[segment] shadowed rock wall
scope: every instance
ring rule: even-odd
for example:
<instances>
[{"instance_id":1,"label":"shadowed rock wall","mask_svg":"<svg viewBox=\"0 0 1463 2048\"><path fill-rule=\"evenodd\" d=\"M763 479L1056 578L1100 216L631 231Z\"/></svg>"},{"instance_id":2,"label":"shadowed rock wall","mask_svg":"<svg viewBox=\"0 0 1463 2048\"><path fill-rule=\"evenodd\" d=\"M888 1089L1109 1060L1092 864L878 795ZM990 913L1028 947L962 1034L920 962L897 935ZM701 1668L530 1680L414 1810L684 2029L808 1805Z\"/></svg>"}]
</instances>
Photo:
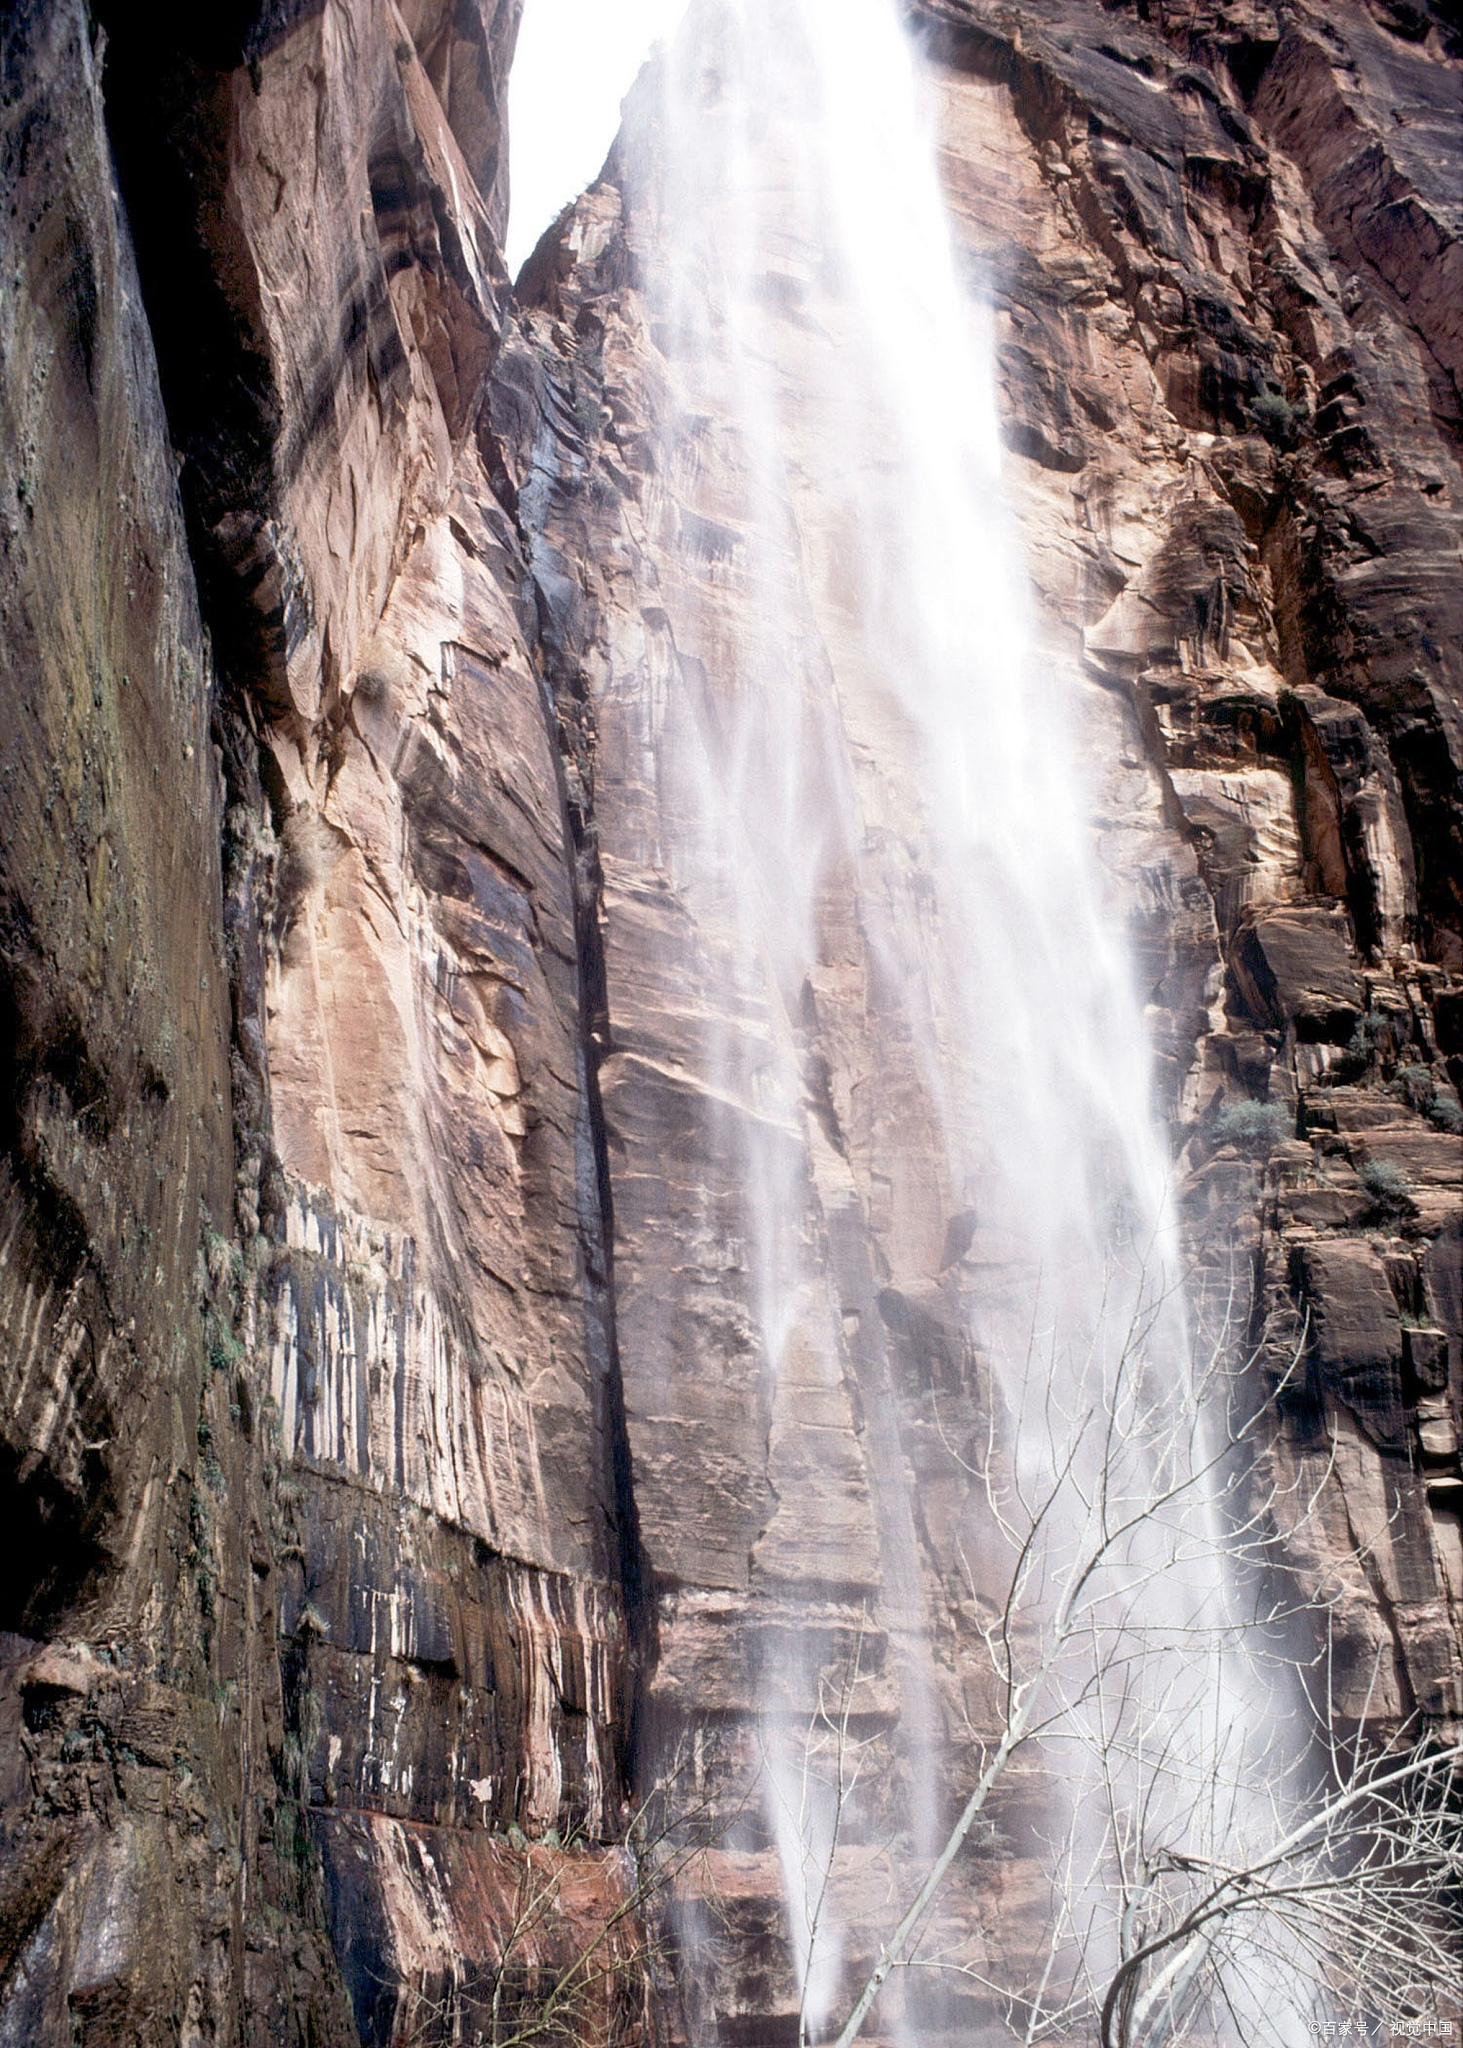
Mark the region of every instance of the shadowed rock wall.
<instances>
[{"instance_id":1,"label":"shadowed rock wall","mask_svg":"<svg viewBox=\"0 0 1463 2048\"><path fill-rule=\"evenodd\" d=\"M503 309L501 95L517 7L372 4L135 12L36 5L6 19L4 404L15 462L6 530L5 1018L15 1100L6 1122L5 1508L29 1575L7 1591L3 2039L385 2041L465 2021L456 1990L491 2003L506 1944L516 1996L564 1969L625 1897L622 1828L634 1543L615 1393L598 1152L584 1067L579 912L559 765L518 611L517 538L483 476L475 435ZM559 1894L554 1852L522 1845L576 1838L563 1901L514 1938L525 1895Z\"/></svg>"},{"instance_id":2,"label":"shadowed rock wall","mask_svg":"<svg viewBox=\"0 0 1463 2048\"><path fill-rule=\"evenodd\" d=\"M152 346L103 126L96 33L80 5L12 7L0 28L0 224L6 281L0 320L0 408L7 451L0 592L3 657L0 1009L4 1019L3 1252L0 1256L0 1490L4 1519L0 1771L0 2038L11 2043L214 2038L260 1997L283 2038L350 2039L318 1911L303 1893L268 1752L282 1734L268 1519L252 1422L258 1395L238 1367L228 1325L232 1179L228 995L220 873L224 788L210 729L214 692ZM292 1914L292 1934L261 1964L261 1909Z\"/></svg>"}]
</instances>

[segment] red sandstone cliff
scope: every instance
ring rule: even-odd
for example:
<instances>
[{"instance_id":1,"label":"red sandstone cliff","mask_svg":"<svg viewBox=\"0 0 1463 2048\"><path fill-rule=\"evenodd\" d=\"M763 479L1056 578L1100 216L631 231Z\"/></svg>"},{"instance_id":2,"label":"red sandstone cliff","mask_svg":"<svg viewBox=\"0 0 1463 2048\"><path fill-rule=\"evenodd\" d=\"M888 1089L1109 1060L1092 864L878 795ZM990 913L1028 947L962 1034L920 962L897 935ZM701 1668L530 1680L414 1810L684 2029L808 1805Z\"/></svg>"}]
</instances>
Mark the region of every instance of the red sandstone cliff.
<instances>
[{"instance_id":1,"label":"red sandstone cliff","mask_svg":"<svg viewBox=\"0 0 1463 2048\"><path fill-rule=\"evenodd\" d=\"M234 5L215 19L29 0L0 23L0 397L12 459L0 509L5 715L0 735L0 1008L5 1034L0 1467L8 1541L0 1647L0 2042L450 2041L489 1993L527 1869L561 1872L559 1902L515 1953L530 1995L625 1899L624 1801L698 1730L700 1787L716 1800L744 1762L759 1638L789 1624L846 1633L872 1580L881 1460L917 1475L919 1565L943 1606L935 1687L950 1733L989 1704L961 1692L974 1618L947 1589L965 1482L920 1411L932 1383L978 1410L983 1389L951 1336L980 1266L926 1157L929 1108L870 974L855 895L825 905L826 957L804 1015L808 1151L850 1330L845 1376L760 1412L718 1156L685 1055L695 959L657 865L675 810L647 772L668 682L700 687L706 563L684 536L717 523L726 452L692 430L673 484L652 471L666 406L643 183L613 168L534 259L516 304L502 268L501 93L517 18L511 0ZM1039 598L1043 651L1084 702L1111 885L1135 936L1173 1112L1194 1257L1224 1287L1239 1260L1279 1349L1309 1311L1308 1377L1272 1457L1293 1465L1323 1421L1337 1439L1321 1517L1289 1560L1303 1577L1342 1571L1340 1705L1379 1647L1388 1710L1460 1713L1463 1336L1463 816L1461 49L1443 10L1420 5L1143 7L924 0L912 11L940 76L945 173L963 254L996 303L1009 473ZM717 2017L747 2043L783 2039L792 1996L770 1851L724 1853ZM949 1910L973 1925L1020 1926L1021 1856L968 1863ZM1276 1103L1297 1133L1260 1156L1224 1139L1226 1102ZM646 2039L686 2024L667 1973L648 2006L621 1977L618 2025ZM789 605L834 633L801 551L784 563ZM843 1875L869 1931L885 1871L871 1850Z\"/></svg>"}]
</instances>

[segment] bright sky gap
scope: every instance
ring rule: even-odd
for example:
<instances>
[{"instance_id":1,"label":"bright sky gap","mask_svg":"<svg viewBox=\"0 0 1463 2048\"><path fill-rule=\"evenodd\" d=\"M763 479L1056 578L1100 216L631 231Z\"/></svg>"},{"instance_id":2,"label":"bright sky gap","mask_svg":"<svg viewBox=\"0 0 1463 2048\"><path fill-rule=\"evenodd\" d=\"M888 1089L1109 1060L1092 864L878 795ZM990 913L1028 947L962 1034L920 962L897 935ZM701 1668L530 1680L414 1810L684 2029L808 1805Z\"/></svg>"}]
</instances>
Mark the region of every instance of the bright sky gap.
<instances>
[{"instance_id":1,"label":"bright sky gap","mask_svg":"<svg viewBox=\"0 0 1463 2048\"><path fill-rule=\"evenodd\" d=\"M669 31L684 10L686 0L527 0L509 93L511 206L506 251L510 271L515 273L559 212L596 178L617 132L622 101L657 39Z\"/></svg>"}]
</instances>

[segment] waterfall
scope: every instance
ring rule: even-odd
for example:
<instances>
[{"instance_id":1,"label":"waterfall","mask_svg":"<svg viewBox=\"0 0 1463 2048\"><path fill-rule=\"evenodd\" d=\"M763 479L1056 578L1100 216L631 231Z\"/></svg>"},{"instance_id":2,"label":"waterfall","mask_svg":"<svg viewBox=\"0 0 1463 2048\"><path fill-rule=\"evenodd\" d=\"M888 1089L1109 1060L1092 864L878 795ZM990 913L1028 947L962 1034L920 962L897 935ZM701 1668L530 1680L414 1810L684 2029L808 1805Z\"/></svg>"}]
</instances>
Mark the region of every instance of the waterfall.
<instances>
[{"instance_id":1,"label":"waterfall","mask_svg":"<svg viewBox=\"0 0 1463 2048\"><path fill-rule=\"evenodd\" d=\"M890 1831L889 1786L902 1801L882 1936L949 1827L950 1787L991 1730L951 1725L964 1668L936 1683L936 1641L979 1648L1016 1560L1002 1536L1048 1496L1020 1620L1033 1639L1060 1602L1102 1492L1135 1533L1105 1560L1099 1684L1074 1650L1049 1675L1055 1727L1041 1752L1042 1824L1052 1845L1055 1970L1110 1972L1126 1934L1114 1855L1137 1842L1138 1807L1169 1848L1209 1854L1270 1814L1276 1696L1242 1649L1223 1557L1221 1483L1194 1479L1211 1454L1185 1324L1166 1147L1154 1113L1145 1029L1111 885L1098 864L1073 686L1037 661L1030 595L1002 484L991 315L958 271L938 177L931 106L894 0L704 0L630 106L620 160L631 230L668 382L652 492L683 564L673 615L679 660L653 681L660 742L637 771L656 792L661 838L652 853L695 937L700 1021L685 1032L735 1195L773 1498L752 1559L753 1596L763 1602L758 1811L781 1859L806 2040L833 2040L861 1971L852 1895ZM875 988L887 1074L844 1061L857 1089L891 1091L861 1147L848 1141L839 1048L828 1040L840 986ZM961 2037L961 1970L933 1968L890 1985L877 2031L904 2048ZM1214 2039L1303 2041L1307 2010L1260 1970L1210 2015ZM942 1613L919 1458L966 1474L966 1492L942 1542L963 1570L964 1639ZM715 518L680 497L713 442L722 488ZM928 1386L900 1389L901 1344L945 1360ZM947 1242L940 1259L916 1249L936 1210ZM1141 1511L1173 1484L1176 1507Z\"/></svg>"}]
</instances>

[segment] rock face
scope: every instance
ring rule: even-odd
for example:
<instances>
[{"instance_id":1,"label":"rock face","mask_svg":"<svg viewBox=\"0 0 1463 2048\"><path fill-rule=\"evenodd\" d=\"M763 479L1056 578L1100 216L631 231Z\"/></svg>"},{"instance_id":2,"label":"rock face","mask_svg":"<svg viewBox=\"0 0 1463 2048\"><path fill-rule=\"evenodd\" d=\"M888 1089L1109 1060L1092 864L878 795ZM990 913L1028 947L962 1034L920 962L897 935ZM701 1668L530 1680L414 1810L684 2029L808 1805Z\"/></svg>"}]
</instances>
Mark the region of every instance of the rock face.
<instances>
[{"instance_id":1,"label":"rock face","mask_svg":"<svg viewBox=\"0 0 1463 2048\"><path fill-rule=\"evenodd\" d=\"M519 618L515 538L483 475L474 437L504 301L499 97L517 11L385 6L280 9L151 36L119 8L104 58L80 7L23 8L4 29L9 257L5 389L15 468L7 532L6 1012L14 1099L7 1128L5 1484L15 1543L33 1571L7 1595L6 1899L4 2039L393 2039L403 1982L429 2012L464 1966L488 1957L523 1874L505 1829L614 1838L627 1767L626 1586L634 1581L584 1044L577 900L558 763ZM514 1970L549 1969L569 1938L545 1922ZM573 1883L612 1912L623 1859ZM139 252L135 263L115 192L99 80Z\"/></svg>"},{"instance_id":2,"label":"rock face","mask_svg":"<svg viewBox=\"0 0 1463 2048\"><path fill-rule=\"evenodd\" d=\"M1256 1375L1286 1379L1285 1425L1262 1467L1281 1499L1321 1487L1315 1514L1279 1533L1326 1632L1337 1714L1459 1714L1458 1335L1449 1323L1463 1150L1447 1021L1456 998L1458 403L1436 270L1456 232L1459 53L1442 22L1294 10L1274 16L949 4L915 11L938 68L945 171L962 259L995 299L1010 481L1038 591L1043 657L1083 701L1110 892L1131 931L1175 1130L1201 1329L1246 1295ZM846 699L849 668L816 508L747 522L747 460L677 350L675 322L695 319L659 285L654 115L633 110L617 164L521 281L526 307L499 360L498 426L522 392L528 421L505 451L550 619L545 646L569 755L584 764L606 949L606 1055L600 1070L614 1212L618 1319L637 1510L657 1599L657 1662L646 1691L652 1757L698 1735L708 1785L744 1817L779 1635L865 1644L860 1734L882 1740L892 1810L910 1813L922 1769L957 1806L972 1741L998 1732L972 1678L982 1667L968 1563L978 1505L955 1449L990 1407L979 1361L961 1355L962 1303L999 1269L955 1188L941 1185L938 1117L868 943L880 900L901 899L900 828L832 881L814 909L819 966L785 1010L754 991L725 1018L700 1013L722 941L694 886L697 821L667 764L687 755L678 720L717 730L729 649L775 631L820 636ZM787 1130L847 1337L839 1373L786 1373L769 1404L737 1177L757 1151L755 1082L780 1034L796 1039L807 1085L800 1127ZM777 1934L784 1875L766 1837L736 1863L737 1932L705 1997L731 2040L795 2032L796 1995ZM974 1860L951 1876L946 1934L1020 1944L1020 1910L990 1914L995 1879ZM895 1725L890 1686L920 1604L928 1617L935 1729ZM838 331L837 285L799 264L792 229L778 297L789 330ZM893 1585L874 1533L910 1476L912 1575ZM1447 141L1394 159L1390 137L1447 105ZM1026 1828L1017 1802L1001 1811L1007 1884L1021 1891ZM891 1817L876 1810L841 1875L852 1899ZM820 392L782 394L787 475L798 474L797 419ZM974 1995L952 2027L991 2023Z\"/></svg>"},{"instance_id":3,"label":"rock face","mask_svg":"<svg viewBox=\"0 0 1463 2048\"><path fill-rule=\"evenodd\" d=\"M951 1798L993 1710L970 1681L977 1608L953 1562L968 1506L948 1423L976 1426L985 1394L959 1333L987 1251L960 1192L931 1173L932 1115L867 948L857 877L818 904L821 967L803 994L726 1019L749 1072L771 1036L796 1049L807 1100L774 1138L803 1177L847 1351L835 1373L811 1355L765 1403L733 1213L742 1103L710 1100L700 1066L706 928L671 887L688 798L654 772L663 727L715 686L717 637L744 629L726 509L736 452L678 396L657 331L647 167L627 154L543 245L513 298L502 265L502 91L517 21L514 0L248 0L210 13L26 0L0 22L0 400L13 461L0 502L0 919L5 1118L0 1133L0 1475L9 1548L0 1648L0 2043L412 2042L469 2038L499 1992L531 2003L610 1927L613 1962L564 2022L582 2038L784 2041L796 2012L779 1872L765 1833L739 1822L684 1889L682 1935L714 1882L722 1918L711 1971L672 1977L641 1938L624 1803L672 1771L685 1807L735 1809L754 1737L753 1693L782 1633L860 1650L861 1716L887 1764L885 1806L836 1871L856 1964L907 1876L883 1851L912 1773L943 1755ZM962 260L995 302L1009 481L1036 589L1043 656L1083 703L1106 877L1135 947L1176 1142L1201 1322L1242 1282L1258 1375L1290 1376L1267 1470L1322 1483L1320 1513L1279 1536L1291 1569L1328 1603L1338 1714L1463 1713L1463 1110L1463 257L1463 50L1441 7L916 1L939 92L943 168ZM1038 1876L1018 1800L950 1892L951 1927L1015 1942ZM784 563L790 616L830 631L813 546ZM896 1724L890 1675L928 1653L929 1728ZM877 1562L913 1474L904 1584ZM902 1614L916 1592L933 1620L926 1654Z\"/></svg>"},{"instance_id":4,"label":"rock face","mask_svg":"<svg viewBox=\"0 0 1463 2048\"><path fill-rule=\"evenodd\" d=\"M220 878L223 790L210 730L213 684L148 325L113 179L91 26L81 6L20 6L0 26L6 286L0 360L7 462L0 597L4 649L3 798L4 1231L0 1451L6 1546L0 1668L3 1771L0 2037L11 2043L199 2038L240 2000L258 1925L245 1905L243 1864L297 1929L272 1960L290 2011L323 2042L350 2038L320 1927L281 1851L286 1819L265 1756L280 1714L266 1517L246 1417L254 1400L219 1312L232 1230L228 980Z\"/></svg>"}]
</instances>

